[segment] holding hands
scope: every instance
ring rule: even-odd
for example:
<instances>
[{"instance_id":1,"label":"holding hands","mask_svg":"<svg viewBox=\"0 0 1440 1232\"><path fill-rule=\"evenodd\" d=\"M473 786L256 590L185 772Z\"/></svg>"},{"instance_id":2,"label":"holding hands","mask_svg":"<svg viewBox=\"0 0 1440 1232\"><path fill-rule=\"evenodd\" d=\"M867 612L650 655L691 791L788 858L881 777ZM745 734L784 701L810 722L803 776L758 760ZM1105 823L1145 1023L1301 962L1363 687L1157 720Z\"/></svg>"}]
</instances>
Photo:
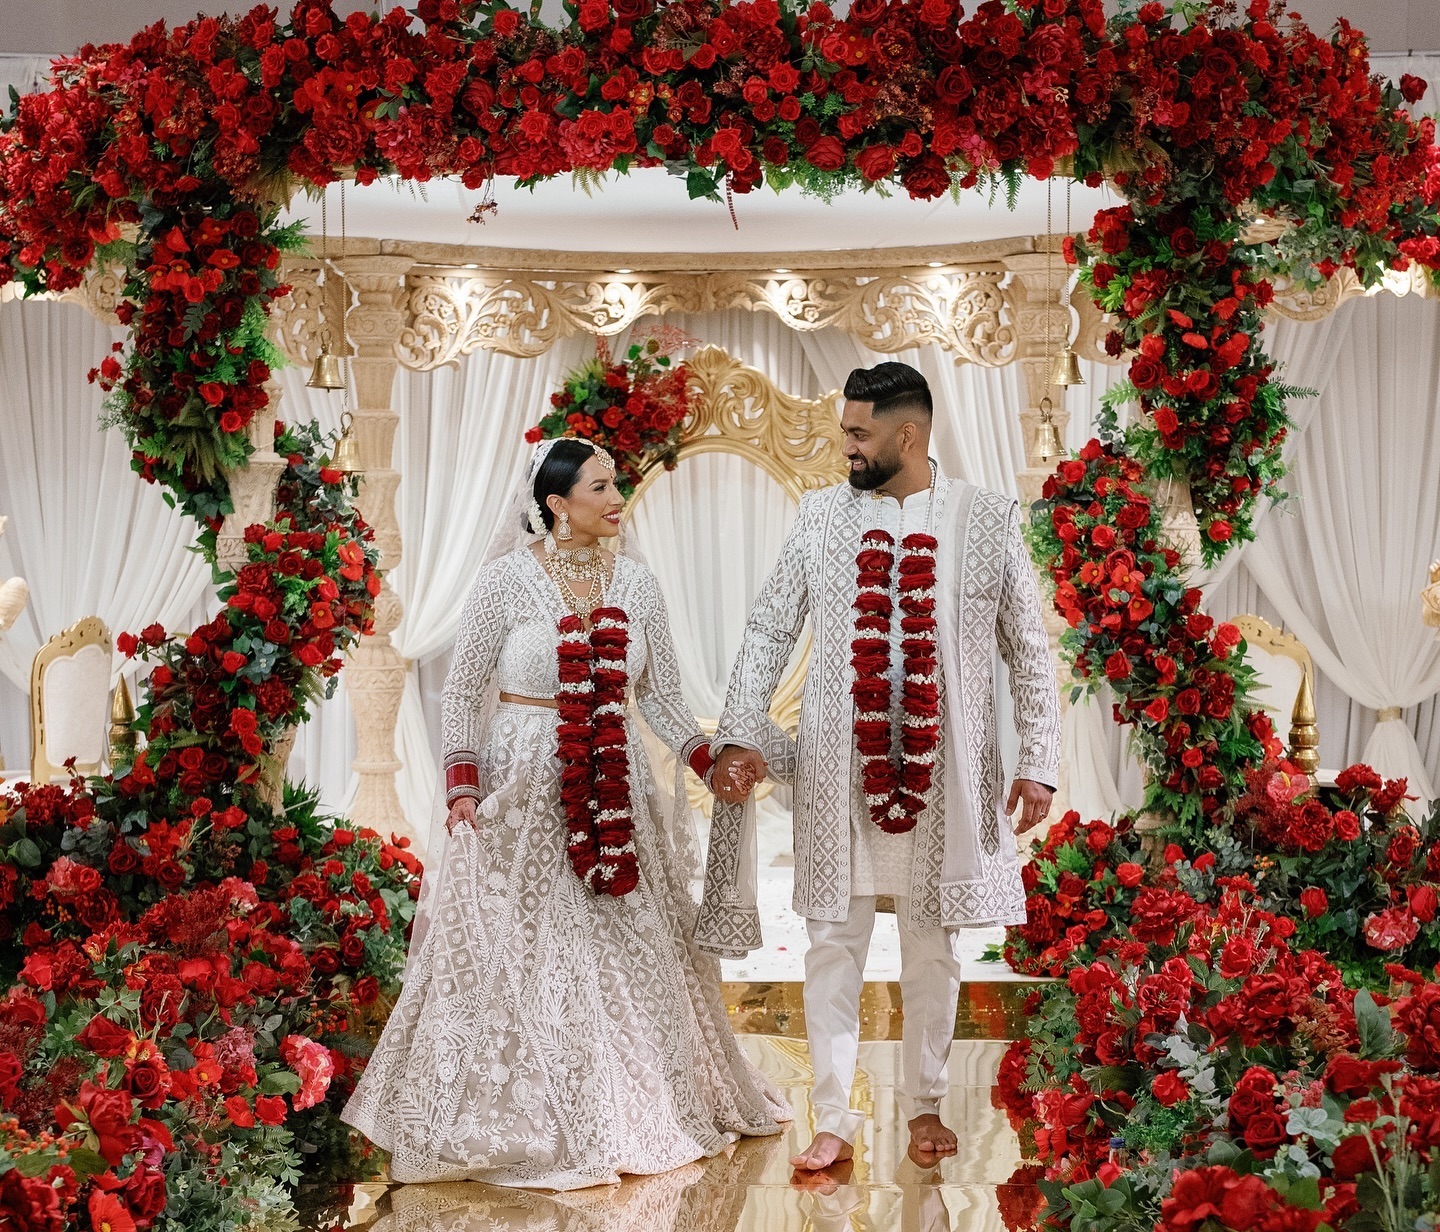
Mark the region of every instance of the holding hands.
<instances>
[{"instance_id":1,"label":"holding hands","mask_svg":"<svg viewBox=\"0 0 1440 1232\"><path fill-rule=\"evenodd\" d=\"M727 745L720 752L711 776L711 789L716 798L729 803L740 803L748 797L757 783L767 776L769 767L759 752L734 745Z\"/></svg>"},{"instance_id":2,"label":"holding hands","mask_svg":"<svg viewBox=\"0 0 1440 1232\"><path fill-rule=\"evenodd\" d=\"M476 826L477 813L476 802L472 797L462 796L451 805L445 822L447 833L453 834L458 825L465 823Z\"/></svg>"}]
</instances>

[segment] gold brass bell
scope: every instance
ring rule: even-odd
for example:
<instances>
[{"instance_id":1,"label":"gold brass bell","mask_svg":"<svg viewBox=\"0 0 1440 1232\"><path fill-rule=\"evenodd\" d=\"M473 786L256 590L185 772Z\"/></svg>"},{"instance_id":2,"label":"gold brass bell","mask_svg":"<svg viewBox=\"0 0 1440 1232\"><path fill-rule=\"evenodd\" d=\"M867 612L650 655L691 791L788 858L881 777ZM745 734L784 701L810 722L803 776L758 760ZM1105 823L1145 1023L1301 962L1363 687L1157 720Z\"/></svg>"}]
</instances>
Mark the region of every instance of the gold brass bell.
<instances>
[{"instance_id":1,"label":"gold brass bell","mask_svg":"<svg viewBox=\"0 0 1440 1232\"><path fill-rule=\"evenodd\" d=\"M306 383L308 387L329 390L344 389L346 384L340 357L330 352L328 336L323 338L310 375Z\"/></svg>"},{"instance_id":2,"label":"gold brass bell","mask_svg":"<svg viewBox=\"0 0 1440 1232\"><path fill-rule=\"evenodd\" d=\"M1050 384L1063 387L1083 385L1085 382L1079 368L1078 357L1067 342L1062 350L1056 355L1050 379Z\"/></svg>"},{"instance_id":3,"label":"gold brass bell","mask_svg":"<svg viewBox=\"0 0 1440 1232\"><path fill-rule=\"evenodd\" d=\"M1036 455L1041 462L1049 462L1062 456L1064 452L1057 427L1052 418L1052 403L1047 395L1042 400L1040 408L1041 416L1037 432L1035 448Z\"/></svg>"},{"instance_id":4,"label":"gold brass bell","mask_svg":"<svg viewBox=\"0 0 1440 1232\"><path fill-rule=\"evenodd\" d=\"M341 422L342 434L336 443L331 464L333 468L347 474L357 473L363 469L360 462L360 450L354 431L353 415L347 411L342 415Z\"/></svg>"}]
</instances>

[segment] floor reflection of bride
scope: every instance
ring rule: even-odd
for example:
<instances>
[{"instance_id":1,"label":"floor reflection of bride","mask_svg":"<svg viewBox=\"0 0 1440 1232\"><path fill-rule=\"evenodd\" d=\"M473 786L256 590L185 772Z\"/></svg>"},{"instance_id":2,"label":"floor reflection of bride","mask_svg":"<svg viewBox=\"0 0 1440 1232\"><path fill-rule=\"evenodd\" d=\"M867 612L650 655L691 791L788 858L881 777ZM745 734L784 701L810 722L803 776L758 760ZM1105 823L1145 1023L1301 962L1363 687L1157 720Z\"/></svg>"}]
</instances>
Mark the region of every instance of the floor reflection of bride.
<instances>
[{"instance_id":1,"label":"floor reflection of bride","mask_svg":"<svg viewBox=\"0 0 1440 1232\"><path fill-rule=\"evenodd\" d=\"M655 1176L628 1178L618 1186L555 1194L520 1192L474 1183L411 1185L393 1191L381 1201L390 1207L366 1232L737 1232L752 1185L756 1184L781 1144L773 1140L738 1143L718 1157Z\"/></svg>"},{"instance_id":2,"label":"floor reflection of bride","mask_svg":"<svg viewBox=\"0 0 1440 1232\"><path fill-rule=\"evenodd\" d=\"M396 1181L479 1180L501 1185L570 1190L673 1169L722 1151L739 1135L775 1135L790 1109L741 1053L720 998L718 963L689 942L693 921L684 793L672 804L657 787L630 705L681 762L703 771L708 763L707 741L684 701L666 611L655 577L636 557L600 547L616 539L622 502L609 456L584 441L562 440L541 444L514 499L504 534L468 597L445 690L446 822L433 837L403 991L344 1116L390 1154Z\"/></svg>"}]
</instances>

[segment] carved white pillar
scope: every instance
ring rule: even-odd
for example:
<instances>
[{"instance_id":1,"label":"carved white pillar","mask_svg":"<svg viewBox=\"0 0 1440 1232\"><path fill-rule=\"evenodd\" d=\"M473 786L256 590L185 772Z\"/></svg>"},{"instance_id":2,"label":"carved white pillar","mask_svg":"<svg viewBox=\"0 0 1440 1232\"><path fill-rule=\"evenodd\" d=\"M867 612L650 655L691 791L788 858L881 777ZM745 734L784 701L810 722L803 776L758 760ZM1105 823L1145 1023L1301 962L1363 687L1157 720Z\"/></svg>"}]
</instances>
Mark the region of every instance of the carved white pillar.
<instances>
[{"instance_id":1,"label":"carved white pillar","mask_svg":"<svg viewBox=\"0 0 1440 1232\"><path fill-rule=\"evenodd\" d=\"M248 432L253 451L246 466L226 472L233 510L225 519L218 533L216 542L217 562L222 569L235 573L246 561L246 549L243 537L246 526L269 521L273 517L275 488L287 462L274 451L274 425L282 392L279 382L272 379L265 384L267 402L252 418Z\"/></svg>"},{"instance_id":2,"label":"carved white pillar","mask_svg":"<svg viewBox=\"0 0 1440 1232\"><path fill-rule=\"evenodd\" d=\"M403 325L403 278L414 262L409 256L373 255L345 257L336 262L356 292L346 331L353 349L352 365L355 388L354 425L363 471L358 502L362 515L374 529L382 570L393 569L400 559L402 543L394 505L400 473L393 467L395 434L399 418L392 406L393 385L399 366L394 347ZM401 764L395 751L395 734L407 666L390 641L403 613L400 601L387 581L376 601L373 635L362 638L350 655L344 673L356 725L357 749L353 767L360 779L350 821L386 834L396 832L416 837L404 816L395 783Z\"/></svg>"},{"instance_id":3,"label":"carved white pillar","mask_svg":"<svg viewBox=\"0 0 1440 1232\"><path fill-rule=\"evenodd\" d=\"M1022 501L1027 505L1039 498L1045 479L1053 472L1056 460L1042 461L1036 452L1037 438L1042 416L1040 404L1048 393L1052 406L1051 418L1063 443L1070 416L1064 402L1064 389L1048 382L1055 354L1063 343L1071 321L1059 298L1069 271L1059 251L1060 236L1048 241L1041 236L1037 252L1008 256L1004 262L1014 275L1006 290L1018 335L1017 359L1025 378L1026 404L1019 412L1026 452L1026 467L1016 474ZM1042 603L1044 624L1050 640L1063 716L1068 709L1068 693L1073 684L1068 665L1060 658L1059 639L1067 625L1049 601ZM1069 778L1070 769L1063 745L1057 787L1050 817L1057 820L1070 806ZM1049 594L1049 579L1037 575L1042 595ZM1054 253L1048 259L1043 246L1047 242L1054 242ZM1050 348L1047 352L1047 316Z\"/></svg>"}]
</instances>

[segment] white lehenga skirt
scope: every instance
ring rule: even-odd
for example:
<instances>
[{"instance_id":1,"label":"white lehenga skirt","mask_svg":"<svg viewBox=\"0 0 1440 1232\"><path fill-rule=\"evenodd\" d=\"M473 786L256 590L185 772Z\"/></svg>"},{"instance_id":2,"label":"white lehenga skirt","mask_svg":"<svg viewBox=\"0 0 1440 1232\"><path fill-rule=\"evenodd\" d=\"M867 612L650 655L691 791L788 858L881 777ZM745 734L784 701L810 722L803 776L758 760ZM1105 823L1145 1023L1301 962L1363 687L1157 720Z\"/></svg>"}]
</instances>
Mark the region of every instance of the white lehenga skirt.
<instances>
[{"instance_id":1,"label":"white lehenga skirt","mask_svg":"<svg viewBox=\"0 0 1440 1232\"><path fill-rule=\"evenodd\" d=\"M442 854L434 919L411 963L405 986L343 1118L391 1153L391 1179L402 1182L473 1179L503 1185L565 1190L618 1181L621 1175L659 1173L717 1153L742 1134L774 1134L790 1109L737 1048L720 998L718 962L695 949L688 938L692 910L686 887L659 832L662 808L637 729L630 725L632 803L642 882L624 898L596 897L576 878L567 861L553 710L502 703L492 723L480 770L491 791L477 829L458 827Z\"/></svg>"}]
</instances>

